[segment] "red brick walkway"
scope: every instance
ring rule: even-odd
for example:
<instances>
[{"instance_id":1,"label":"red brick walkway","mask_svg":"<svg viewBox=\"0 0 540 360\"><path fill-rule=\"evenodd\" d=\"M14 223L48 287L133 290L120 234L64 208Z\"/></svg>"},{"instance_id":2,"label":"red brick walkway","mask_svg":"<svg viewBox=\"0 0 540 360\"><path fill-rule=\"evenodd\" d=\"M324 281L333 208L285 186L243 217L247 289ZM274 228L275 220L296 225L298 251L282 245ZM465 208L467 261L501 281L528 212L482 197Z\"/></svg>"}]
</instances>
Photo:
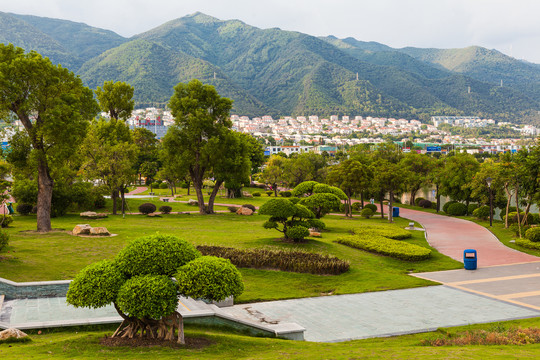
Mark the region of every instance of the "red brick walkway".
<instances>
[{"instance_id":1,"label":"red brick walkway","mask_svg":"<svg viewBox=\"0 0 540 360\"><path fill-rule=\"evenodd\" d=\"M426 229L427 239L430 245L437 249L440 252L450 257L459 261L463 261L463 250L468 249L473 249L477 250L478 256L478 266L508 265L513 264L540 261L540 257L529 255L507 247L500 242L489 230L475 223L461 219L413 210L400 208L400 216L418 222Z\"/></svg>"},{"instance_id":2,"label":"red brick walkway","mask_svg":"<svg viewBox=\"0 0 540 360\"><path fill-rule=\"evenodd\" d=\"M147 190L149 188L140 186L135 189L124 195L135 195L143 192Z\"/></svg>"}]
</instances>

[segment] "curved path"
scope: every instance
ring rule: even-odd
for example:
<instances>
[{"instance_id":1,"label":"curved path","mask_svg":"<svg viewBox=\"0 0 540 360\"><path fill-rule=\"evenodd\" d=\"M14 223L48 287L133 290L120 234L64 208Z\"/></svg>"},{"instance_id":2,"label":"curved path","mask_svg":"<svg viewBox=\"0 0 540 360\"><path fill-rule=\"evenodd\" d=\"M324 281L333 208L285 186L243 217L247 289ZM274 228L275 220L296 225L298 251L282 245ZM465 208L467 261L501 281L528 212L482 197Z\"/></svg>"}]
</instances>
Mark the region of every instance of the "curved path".
<instances>
[{"instance_id":1,"label":"curved path","mask_svg":"<svg viewBox=\"0 0 540 360\"><path fill-rule=\"evenodd\" d=\"M400 208L400 216L404 218L410 219L422 224L426 231L426 237L430 245L435 248L440 252L456 260L463 262L463 250L468 249L473 249L477 250L478 256L478 266L508 265L513 264L540 261L539 257L520 252L504 245L487 229L473 222L457 218L441 215L408 209Z\"/></svg>"}]
</instances>

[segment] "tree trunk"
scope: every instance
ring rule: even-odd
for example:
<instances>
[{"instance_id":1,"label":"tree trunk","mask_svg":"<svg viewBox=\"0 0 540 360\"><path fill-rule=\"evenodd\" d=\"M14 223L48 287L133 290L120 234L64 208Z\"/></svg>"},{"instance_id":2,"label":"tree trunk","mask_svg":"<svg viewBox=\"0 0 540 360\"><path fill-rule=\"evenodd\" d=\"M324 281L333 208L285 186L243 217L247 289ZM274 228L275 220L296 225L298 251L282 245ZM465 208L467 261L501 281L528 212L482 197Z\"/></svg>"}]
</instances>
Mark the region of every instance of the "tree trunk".
<instances>
[{"instance_id":1,"label":"tree trunk","mask_svg":"<svg viewBox=\"0 0 540 360\"><path fill-rule=\"evenodd\" d=\"M507 195L506 215L505 218L505 228L508 228L508 218L509 210L511 202L512 195L508 188L508 183L505 183L504 188Z\"/></svg>"},{"instance_id":2,"label":"tree trunk","mask_svg":"<svg viewBox=\"0 0 540 360\"><path fill-rule=\"evenodd\" d=\"M118 193L118 189L114 189L111 194L111 198L113 202L113 205L112 214L115 215L117 214L117 203Z\"/></svg>"},{"instance_id":3,"label":"tree trunk","mask_svg":"<svg viewBox=\"0 0 540 360\"><path fill-rule=\"evenodd\" d=\"M221 179L220 181L216 180L215 183L215 184L209 199L207 212L208 214L212 214L214 213L213 208L215 200L215 196L216 197L220 187L223 183L223 182Z\"/></svg>"},{"instance_id":4,"label":"tree trunk","mask_svg":"<svg viewBox=\"0 0 540 360\"><path fill-rule=\"evenodd\" d=\"M414 206L415 204L415 202L416 194L418 190L412 189L414 190L411 190L410 204L410 205Z\"/></svg>"},{"instance_id":5,"label":"tree trunk","mask_svg":"<svg viewBox=\"0 0 540 360\"><path fill-rule=\"evenodd\" d=\"M278 189L277 184L278 183L276 183L272 184L272 185L274 189L275 197L276 197L278 196L277 187Z\"/></svg>"},{"instance_id":6,"label":"tree trunk","mask_svg":"<svg viewBox=\"0 0 540 360\"><path fill-rule=\"evenodd\" d=\"M440 210L440 201L439 186L440 185L436 184L436 212L438 213Z\"/></svg>"},{"instance_id":7,"label":"tree trunk","mask_svg":"<svg viewBox=\"0 0 540 360\"><path fill-rule=\"evenodd\" d=\"M187 194L189 197L190 193L191 181L187 181Z\"/></svg>"},{"instance_id":8,"label":"tree trunk","mask_svg":"<svg viewBox=\"0 0 540 360\"><path fill-rule=\"evenodd\" d=\"M38 159L38 187L37 210L37 231L42 232L47 232L52 230L51 223L51 215L52 195L54 182L49 173L48 166L45 159Z\"/></svg>"},{"instance_id":9,"label":"tree trunk","mask_svg":"<svg viewBox=\"0 0 540 360\"><path fill-rule=\"evenodd\" d=\"M360 192L360 193L361 200L360 198L361 205L362 210L364 207L364 196L363 192Z\"/></svg>"},{"instance_id":10,"label":"tree trunk","mask_svg":"<svg viewBox=\"0 0 540 360\"><path fill-rule=\"evenodd\" d=\"M519 202L519 185L520 184L516 183L516 187L515 191L516 195L516 204L517 220L519 236L520 240L522 238L521 225L520 215Z\"/></svg>"},{"instance_id":11,"label":"tree trunk","mask_svg":"<svg viewBox=\"0 0 540 360\"><path fill-rule=\"evenodd\" d=\"M381 195L380 200L380 204L381 218L384 219L384 205L383 203L384 199L384 195Z\"/></svg>"},{"instance_id":12,"label":"tree trunk","mask_svg":"<svg viewBox=\"0 0 540 360\"><path fill-rule=\"evenodd\" d=\"M202 190L203 184L203 177L204 171L198 167L193 168L189 170L191 179L192 179L194 188L196 193L198 204L200 214L206 214L207 212L205 207L204 198Z\"/></svg>"},{"instance_id":13,"label":"tree trunk","mask_svg":"<svg viewBox=\"0 0 540 360\"><path fill-rule=\"evenodd\" d=\"M121 210L123 217L125 214L125 187L122 185L120 192L121 200Z\"/></svg>"},{"instance_id":14,"label":"tree trunk","mask_svg":"<svg viewBox=\"0 0 540 360\"><path fill-rule=\"evenodd\" d=\"M393 221L393 201L394 193L392 189L390 192L389 209L388 219L391 224Z\"/></svg>"}]
</instances>

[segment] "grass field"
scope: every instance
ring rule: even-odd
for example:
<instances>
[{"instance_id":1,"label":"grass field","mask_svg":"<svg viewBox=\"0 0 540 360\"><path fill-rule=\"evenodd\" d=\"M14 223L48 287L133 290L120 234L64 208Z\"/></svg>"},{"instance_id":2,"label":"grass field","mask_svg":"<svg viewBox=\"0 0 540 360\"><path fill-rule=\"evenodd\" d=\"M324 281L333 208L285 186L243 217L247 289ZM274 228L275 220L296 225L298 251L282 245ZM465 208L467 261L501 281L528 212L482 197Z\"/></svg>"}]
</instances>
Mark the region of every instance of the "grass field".
<instances>
[{"instance_id":1,"label":"grass field","mask_svg":"<svg viewBox=\"0 0 540 360\"><path fill-rule=\"evenodd\" d=\"M189 344L190 338L201 338L211 344L199 349L160 347L107 347L100 344L100 339L114 331L114 327L94 327L48 330L39 335L31 331L32 342L24 343L0 344L0 357L4 359L181 359L263 359L273 360L277 358L284 359L443 359L537 359L540 353L540 344L524 345L485 345L445 346L435 347L422 345L422 340L443 336L452 337L462 332L480 329L491 331L513 326L530 327L540 327L540 318L515 321L441 329L436 332L335 343L316 343L251 337L225 330L203 328L186 325L186 339Z\"/></svg>"}]
</instances>

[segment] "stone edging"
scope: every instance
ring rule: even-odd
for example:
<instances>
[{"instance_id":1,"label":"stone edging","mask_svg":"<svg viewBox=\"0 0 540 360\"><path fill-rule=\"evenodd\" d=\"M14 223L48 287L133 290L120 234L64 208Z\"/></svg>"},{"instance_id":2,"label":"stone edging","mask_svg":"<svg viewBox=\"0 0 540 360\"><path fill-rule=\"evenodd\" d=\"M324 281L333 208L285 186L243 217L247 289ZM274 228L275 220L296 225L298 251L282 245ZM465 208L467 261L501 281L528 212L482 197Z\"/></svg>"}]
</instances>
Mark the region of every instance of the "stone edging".
<instances>
[{"instance_id":1,"label":"stone edging","mask_svg":"<svg viewBox=\"0 0 540 360\"><path fill-rule=\"evenodd\" d=\"M34 282L22 282L20 283L5 279L0 278L0 294L5 295L5 299L37 298L46 297L65 297L71 280L48 281Z\"/></svg>"}]
</instances>

